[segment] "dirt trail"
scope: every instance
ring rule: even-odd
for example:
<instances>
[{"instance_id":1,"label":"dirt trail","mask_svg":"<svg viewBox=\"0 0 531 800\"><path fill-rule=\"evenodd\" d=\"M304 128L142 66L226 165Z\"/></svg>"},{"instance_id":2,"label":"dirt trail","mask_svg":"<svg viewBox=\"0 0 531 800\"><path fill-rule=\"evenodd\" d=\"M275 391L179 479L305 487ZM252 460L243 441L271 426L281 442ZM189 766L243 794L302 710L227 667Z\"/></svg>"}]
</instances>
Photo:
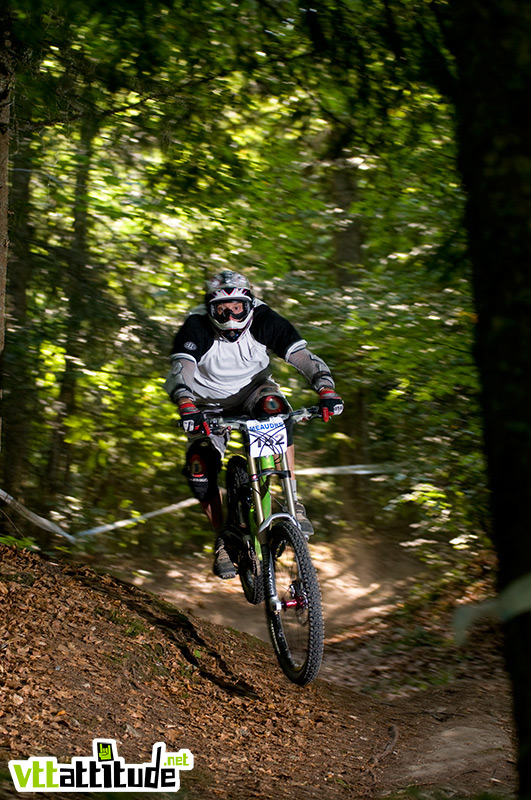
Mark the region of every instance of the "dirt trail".
<instances>
[{"instance_id":1,"label":"dirt trail","mask_svg":"<svg viewBox=\"0 0 531 800\"><path fill-rule=\"evenodd\" d=\"M423 565L396 542L388 541L383 545L377 540L356 542L356 556L348 545L311 544L312 558L319 572L327 634L329 639L370 617L389 611L399 595L422 573ZM160 595L180 608L217 624L230 626L269 641L262 607L251 607L245 599L238 579L222 582L212 574L211 556L196 554L180 560L155 560L139 567L138 562L104 557L104 567L122 579Z\"/></svg>"},{"instance_id":2,"label":"dirt trail","mask_svg":"<svg viewBox=\"0 0 531 800\"><path fill-rule=\"evenodd\" d=\"M386 755L380 786L391 791L411 785L442 788L450 793L482 791L511 792L516 786L509 687L502 664L497 631L481 630L471 636L467 649L460 651L451 643L450 614L446 612L442 632L432 636L415 620L412 634L405 630L395 635L387 619L413 583L422 581L424 566L396 541L356 541L356 558L349 546L311 545L312 556L319 573L327 632L326 646L320 680L376 700L385 704L373 717L382 730L393 729L399 739ZM211 574L211 557L197 555L171 564L161 561L140 572L123 564L118 571L123 578L162 597L192 615L269 641L262 607L252 607L245 600L238 580L222 582ZM393 742L391 734L386 746Z\"/></svg>"},{"instance_id":3,"label":"dirt trail","mask_svg":"<svg viewBox=\"0 0 531 800\"><path fill-rule=\"evenodd\" d=\"M0 755L5 759L41 754L66 759L89 752L93 737L115 738L130 764L144 760L156 740L193 750L197 765L184 779L180 796L187 800L218 796L230 800L280 797L287 800L382 797L410 786L423 787L423 797L463 796L488 790L509 795L515 785L509 693L494 631L482 630L471 639L465 658L449 643L433 608L427 620L391 620L397 592L405 590L412 566L410 556L389 552L396 580L388 580L389 568L370 545L364 556L368 568L355 579L346 552L336 564L324 544L313 549L322 584L329 631L321 679L304 689L292 686L280 673L269 644L238 630L247 626L260 633L263 612L246 604L236 583L222 583L210 576L210 560L196 557L169 564L155 563L149 573L120 566L140 588L86 568L0 547L0 679ZM5 773L0 775L0 798L16 796ZM145 592L146 588L170 599L171 605ZM213 624L220 614L226 629Z\"/></svg>"}]
</instances>

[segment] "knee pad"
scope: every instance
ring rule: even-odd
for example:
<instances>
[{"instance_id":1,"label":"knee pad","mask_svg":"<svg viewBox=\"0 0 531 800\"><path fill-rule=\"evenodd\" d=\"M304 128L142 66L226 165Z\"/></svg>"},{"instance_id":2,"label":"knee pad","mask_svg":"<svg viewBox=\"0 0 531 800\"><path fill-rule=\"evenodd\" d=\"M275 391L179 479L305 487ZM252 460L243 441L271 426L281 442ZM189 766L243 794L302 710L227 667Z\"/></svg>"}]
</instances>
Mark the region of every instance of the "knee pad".
<instances>
[{"instance_id":1,"label":"knee pad","mask_svg":"<svg viewBox=\"0 0 531 800\"><path fill-rule=\"evenodd\" d=\"M201 502L209 502L218 490L218 482L217 477L221 468L221 455L211 442L206 438L192 443L187 452L185 467L183 471L186 476L193 495Z\"/></svg>"},{"instance_id":2,"label":"knee pad","mask_svg":"<svg viewBox=\"0 0 531 800\"><path fill-rule=\"evenodd\" d=\"M282 394L270 391L267 393L262 394L252 408L252 415L255 416L259 419L267 418L273 415L281 413L286 413L291 410L289 405Z\"/></svg>"}]
</instances>

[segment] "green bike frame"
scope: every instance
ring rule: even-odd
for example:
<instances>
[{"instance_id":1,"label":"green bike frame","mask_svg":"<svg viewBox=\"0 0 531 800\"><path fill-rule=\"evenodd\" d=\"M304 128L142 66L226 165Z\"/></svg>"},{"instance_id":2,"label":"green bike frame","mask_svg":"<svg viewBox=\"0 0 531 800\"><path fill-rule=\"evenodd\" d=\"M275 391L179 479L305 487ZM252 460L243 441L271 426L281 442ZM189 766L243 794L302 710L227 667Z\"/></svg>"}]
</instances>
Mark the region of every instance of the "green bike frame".
<instances>
[{"instance_id":1,"label":"green bike frame","mask_svg":"<svg viewBox=\"0 0 531 800\"><path fill-rule=\"evenodd\" d=\"M260 540L260 533L268 528L276 515L272 515L272 501L270 485L270 478L277 475L283 484L284 496L288 513L295 518L295 506L291 484L291 474L288 467L286 452L280 456L266 456L255 458L250 455L249 448L246 447L253 506L255 512L253 521L256 526L254 533ZM275 462L276 458L280 460L279 466Z\"/></svg>"},{"instance_id":2,"label":"green bike frame","mask_svg":"<svg viewBox=\"0 0 531 800\"><path fill-rule=\"evenodd\" d=\"M281 608L281 604L277 595L270 557L268 532L274 521L289 514L294 518L296 514L290 473L285 452L278 456L266 456L255 458L250 455L250 447L246 448L254 513L251 520L251 528L255 541L255 550L265 570L266 602L271 610L278 612ZM278 475L283 485L285 502L288 510L277 514L272 513L272 501L270 485L270 478Z\"/></svg>"}]
</instances>

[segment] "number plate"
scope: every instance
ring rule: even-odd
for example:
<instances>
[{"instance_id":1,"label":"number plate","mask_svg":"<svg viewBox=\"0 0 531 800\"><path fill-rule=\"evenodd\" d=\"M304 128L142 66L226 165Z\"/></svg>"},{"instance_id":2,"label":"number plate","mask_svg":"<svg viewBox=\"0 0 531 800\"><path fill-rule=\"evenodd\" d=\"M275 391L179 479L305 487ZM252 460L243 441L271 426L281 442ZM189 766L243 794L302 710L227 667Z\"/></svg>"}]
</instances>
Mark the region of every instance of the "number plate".
<instances>
[{"instance_id":1,"label":"number plate","mask_svg":"<svg viewBox=\"0 0 531 800\"><path fill-rule=\"evenodd\" d=\"M287 431L283 419L271 419L266 421L251 420L247 421L246 426L249 434L250 442L250 453L253 458L274 455L278 455L287 451Z\"/></svg>"}]
</instances>

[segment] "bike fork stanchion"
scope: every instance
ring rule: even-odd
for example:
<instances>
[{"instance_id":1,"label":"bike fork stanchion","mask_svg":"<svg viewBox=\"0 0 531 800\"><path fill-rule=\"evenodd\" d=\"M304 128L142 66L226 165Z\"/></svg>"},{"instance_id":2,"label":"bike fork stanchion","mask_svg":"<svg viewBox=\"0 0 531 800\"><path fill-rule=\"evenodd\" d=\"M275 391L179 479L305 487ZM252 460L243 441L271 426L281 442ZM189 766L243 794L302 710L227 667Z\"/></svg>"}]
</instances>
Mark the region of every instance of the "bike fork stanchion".
<instances>
[{"instance_id":1,"label":"bike fork stanchion","mask_svg":"<svg viewBox=\"0 0 531 800\"><path fill-rule=\"evenodd\" d=\"M286 453L284 452L281 457L281 468L284 476L281 478L284 490L284 494L287 504L289 514L296 520L296 514L295 503L291 481L292 477L290 470L289 472L287 457Z\"/></svg>"},{"instance_id":2,"label":"bike fork stanchion","mask_svg":"<svg viewBox=\"0 0 531 800\"><path fill-rule=\"evenodd\" d=\"M262 557L262 564L265 595L265 601L268 605L269 610L276 613L281 612L281 603L276 593L276 589L269 545L267 540L268 536L268 531L261 528L265 519L263 507L263 495L261 489L261 480L257 468L257 460L248 453L248 463L250 479L250 483L253 496L253 504L255 511Z\"/></svg>"},{"instance_id":3,"label":"bike fork stanchion","mask_svg":"<svg viewBox=\"0 0 531 800\"><path fill-rule=\"evenodd\" d=\"M264 516L262 506L262 502L259 477L257 473L257 468L256 459L249 454L247 455L249 471L250 482L253 498L253 505L255 510L257 526L260 527L260 526L264 520Z\"/></svg>"}]
</instances>

